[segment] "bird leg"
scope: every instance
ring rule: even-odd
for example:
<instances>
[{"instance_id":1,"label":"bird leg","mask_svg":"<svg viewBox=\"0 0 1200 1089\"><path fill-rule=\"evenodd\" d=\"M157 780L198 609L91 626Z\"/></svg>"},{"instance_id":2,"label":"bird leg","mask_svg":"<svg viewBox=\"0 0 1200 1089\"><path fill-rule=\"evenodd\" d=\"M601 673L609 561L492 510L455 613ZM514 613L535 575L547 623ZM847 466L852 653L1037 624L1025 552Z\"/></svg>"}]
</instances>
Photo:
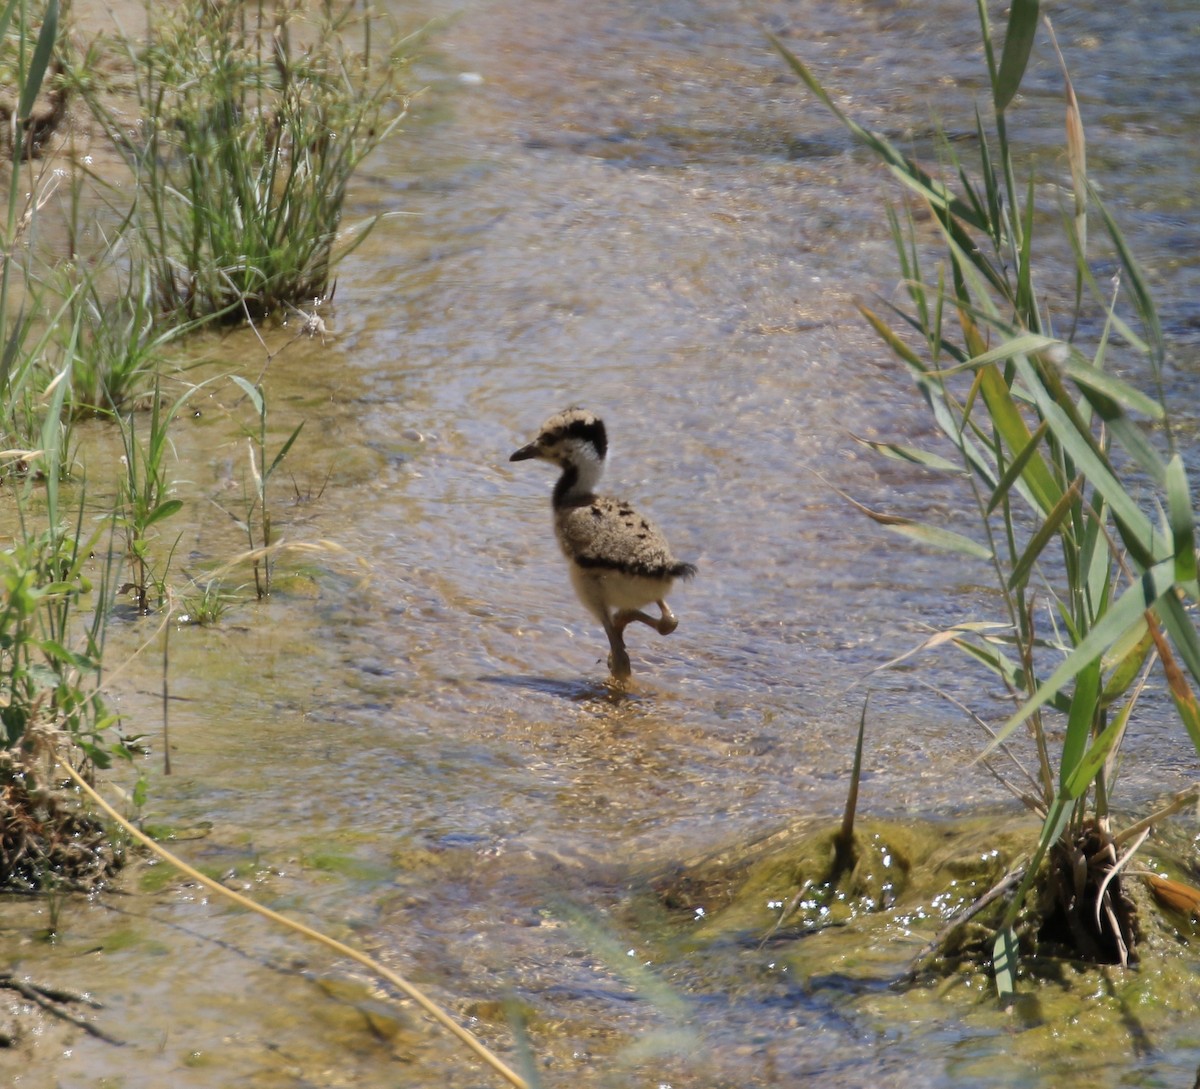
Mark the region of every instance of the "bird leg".
<instances>
[{"instance_id":1,"label":"bird leg","mask_svg":"<svg viewBox=\"0 0 1200 1089\"><path fill-rule=\"evenodd\" d=\"M654 629L661 635L671 634L678 626L678 620L664 600L659 600L657 604L662 612L660 618L656 619L639 610L621 610L616 613L613 619L614 627L618 634L623 633L625 627L635 621L641 622Z\"/></svg>"},{"instance_id":2,"label":"bird leg","mask_svg":"<svg viewBox=\"0 0 1200 1089\"><path fill-rule=\"evenodd\" d=\"M614 677L618 680L625 680L631 676L631 667L630 660L623 641L623 631L628 621L621 623L616 618L610 619L606 616L604 620L604 627L610 642L611 651L608 660L608 665Z\"/></svg>"},{"instance_id":3,"label":"bird leg","mask_svg":"<svg viewBox=\"0 0 1200 1089\"><path fill-rule=\"evenodd\" d=\"M636 621L646 624L662 635L668 635L678 627L678 620L664 600L657 601L662 615L656 619L641 611L631 609L619 610L610 617L603 617L605 630L610 642L611 651L608 660L609 668L616 679L623 680L631 676L631 667L629 657L624 644L623 634L626 627L631 623Z\"/></svg>"}]
</instances>

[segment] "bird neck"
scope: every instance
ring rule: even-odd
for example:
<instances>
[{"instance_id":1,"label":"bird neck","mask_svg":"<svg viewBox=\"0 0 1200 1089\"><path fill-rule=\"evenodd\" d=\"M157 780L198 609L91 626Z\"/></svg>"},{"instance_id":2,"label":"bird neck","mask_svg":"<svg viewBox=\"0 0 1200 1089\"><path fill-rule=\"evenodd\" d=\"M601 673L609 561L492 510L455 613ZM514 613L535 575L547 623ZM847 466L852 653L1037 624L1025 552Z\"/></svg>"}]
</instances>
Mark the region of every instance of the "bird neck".
<instances>
[{"instance_id":1,"label":"bird neck","mask_svg":"<svg viewBox=\"0 0 1200 1089\"><path fill-rule=\"evenodd\" d=\"M571 462L565 465L553 493L553 505L555 509L571 506L590 500L594 495L594 490L600 479L603 469L603 462L598 459L585 459L580 462Z\"/></svg>"}]
</instances>

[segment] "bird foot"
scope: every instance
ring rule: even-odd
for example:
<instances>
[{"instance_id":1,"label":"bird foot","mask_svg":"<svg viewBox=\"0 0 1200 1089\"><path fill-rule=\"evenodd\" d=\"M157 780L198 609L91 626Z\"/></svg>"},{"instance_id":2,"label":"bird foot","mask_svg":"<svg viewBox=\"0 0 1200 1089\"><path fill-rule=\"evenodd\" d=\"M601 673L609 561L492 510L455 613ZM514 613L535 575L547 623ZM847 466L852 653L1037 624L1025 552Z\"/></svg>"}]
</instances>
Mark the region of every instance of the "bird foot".
<instances>
[{"instance_id":1,"label":"bird foot","mask_svg":"<svg viewBox=\"0 0 1200 1089\"><path fill-rule=\"evenodd\" d=\"M624 648L614 648L608 657L608 667L615 680L622 681L626 680L632 675L630 658Z\"/></svg>"},{"instance_id":2,"label":"bird foot","mask_svg":"<svg viewBox=\"0 0 1200 1089\"><path fill-rule=\"evenodd\" d=\"M613 618L613 624L618 634L622 633L629 624L635 621L640 622L652 628L662 635L670 635L678 626L678 620L664 601L657 602L662 614L658 619L654 618L639 610L622 610L617 612Z\"/></svg>"}]
</instances>

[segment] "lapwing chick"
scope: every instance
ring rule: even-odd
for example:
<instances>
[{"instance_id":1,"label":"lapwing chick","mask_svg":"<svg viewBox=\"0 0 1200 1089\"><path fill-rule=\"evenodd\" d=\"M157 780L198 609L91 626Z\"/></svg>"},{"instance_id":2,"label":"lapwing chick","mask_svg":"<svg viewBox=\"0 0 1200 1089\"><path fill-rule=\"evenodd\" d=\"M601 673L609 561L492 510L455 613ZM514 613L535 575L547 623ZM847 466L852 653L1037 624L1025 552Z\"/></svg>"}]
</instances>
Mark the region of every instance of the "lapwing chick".
<instances>
[{"instance_id":1,"label":"lapwing chick","mask_svg":"<svg viewBox=\"0 0 1200 1089\"><path fill-rule=\"evenodd\" d=\"M548 418L535 439L512 454L509 461L540 459L558 466L562 472L553 490L552 503L556 536L569 565L571 581L581 601L602 624L610 644L609 667L615 679L624 680L631 675L630 660L624 644L624 630L632 621L640 621L666 636L676 629L678 622L665 600L675 580L695 576L696 566L676 559L661 531L626 502L594 493L605 467L607 440L604 422L586 410L571 408ZM657 619L640 610L651 603L657 604L661 614Z\"/></svg>"}]
</instances>

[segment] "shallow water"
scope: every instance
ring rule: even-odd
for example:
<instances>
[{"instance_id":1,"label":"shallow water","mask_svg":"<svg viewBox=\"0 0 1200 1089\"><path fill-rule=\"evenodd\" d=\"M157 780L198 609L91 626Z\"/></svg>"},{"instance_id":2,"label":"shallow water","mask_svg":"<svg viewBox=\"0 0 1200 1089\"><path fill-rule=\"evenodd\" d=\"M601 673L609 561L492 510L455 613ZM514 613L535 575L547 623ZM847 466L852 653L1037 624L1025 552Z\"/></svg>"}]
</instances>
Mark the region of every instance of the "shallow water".
<instances>
[{"instance_id":1,"label":"shallow water","mask_svg":"<svg viewBox=\"0 0 1200 1089\"><path fill-rule=\"evenodd\" d=\"M857 116L918 141L935 112L949 128L967 128L980 67L971 5L565 2L475 2L402 9L402 18L457 16L433 32L408 130L366 165L347 215L389 214L342 270L328 341L293 342L269 366L267 386L276 443L305 421L276 493L275 523L291 541L333 540L344 551L281 562L279 590L266 604L239 603L216 628L174 627L170 637L172 776L152 756L147 820L186 832L176 849L270 905L363 946L422 985L500 1049L512 1046L504 1002L517 1003L549 1085L867 1085L903 1072L907 1085L1058 1085L1062 1070L1004 1067L1008 1030L949 1006L908 1026L855 989L840 997L772 977L762 954L742 954L745 975L652 946L623 915L630 887L690 855L840 809L868 672L949 622L991 616L986 571L952 557L923 555L857 515L821 478L874 507L941 521L964 502L951 483L877 459L852 439L928 436L922 405L853 309L856 296L892 292L896 275L880 204L886 181L797 86L761 37L769 26L826 75ZM123 1049L52 1030L18 1085L187 1087L490 1083L441 1033L378 999L356 973L175 881L155 892L65 905L58 944L35 940L47 908L6 911L15 970L96 994L108 1006L94 1018L129 1042ZM1054 14L1089 128L1091 166L1156 285L1174 355L1166 382L1186 437L1194 433L1197 313L1197 36L1191 4L1161 2L1137 20L1093 4ZM614 448L608 485L649 510L701 576L672 595L682 625L669 639L631 631L636 690L618 699L603 686L605 641L573 598L549 526L547 467L506 460L548 414L571 402L604 414ZM872 677L864 807L920 820L1005 804L1007 797L972 761L982 741L962 716L920 686L924 676L995 718L1003 705L953 658L932 658L926 670ZM182 568L201 572L236 554L247 410L230 382L201 391L177 431ZM1195 778L1195 752L1151 710L1130 733L1124 790L1137 805ZM110 680L128 728L159 741L161 641ZM1056 148L1062 116L1057 67L1043 42L1017 121L1034 147ZM1098 1085L1191 1079L1200 1055L1179 1033L1170 1044L1093 1075ZM241 333L200 345L206 373L263 366L259 342ZM151 637L150 623L126 624L114 634L114 659ZM658 965L668 998L627 967ZM109 437L85 434L92 457L113 456Z\"/></svg>"}]
</instances>

